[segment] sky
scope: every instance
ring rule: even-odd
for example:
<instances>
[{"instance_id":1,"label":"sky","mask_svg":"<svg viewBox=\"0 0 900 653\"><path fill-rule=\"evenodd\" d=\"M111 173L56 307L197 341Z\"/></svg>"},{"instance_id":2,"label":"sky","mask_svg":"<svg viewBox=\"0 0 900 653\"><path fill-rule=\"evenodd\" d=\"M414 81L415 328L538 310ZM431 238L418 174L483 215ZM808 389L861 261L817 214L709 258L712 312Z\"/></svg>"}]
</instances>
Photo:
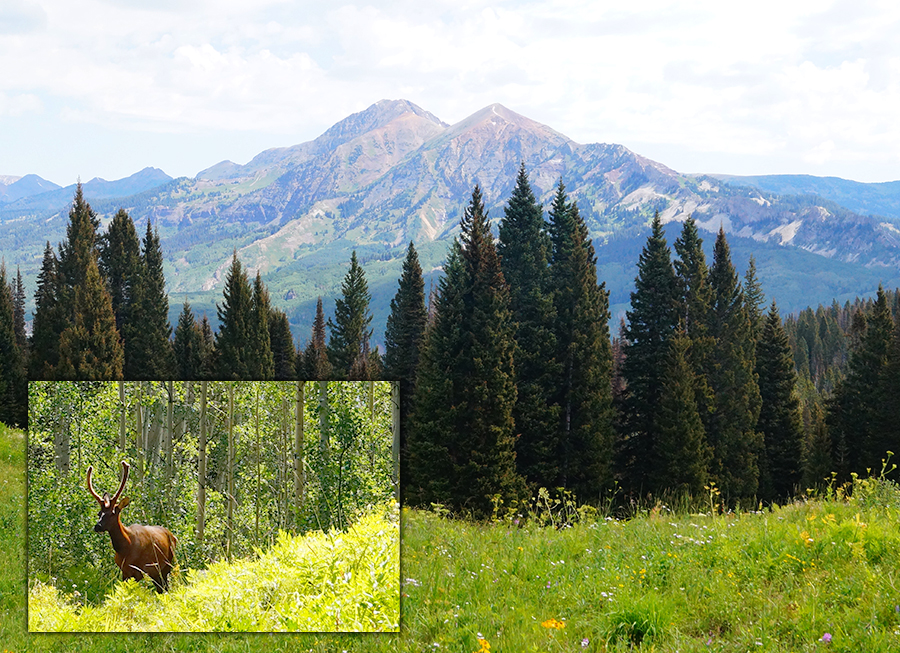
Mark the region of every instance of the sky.
<instances>
[{"instance_id":1,"label":"sky","mask_svg":"<svg viewBox=\"0 0 900 653\"><path fill-rule=\"evenodd\" d=\"M581 143L618 143L683 173L762 174L813 174L872 182L900 180L900 6L895 3L809 0L744 2L639 0L622 3L570 0L505 1L443 0L347 4L281 0L0 0L0 175L37 174L62 186L99 177L112 181L152 165L174 176L191 176L224 159L244 164L262 150L311 140L339 120L382 99L408 99L451 124L496 101Z\"/></svg>"}]
</instances>

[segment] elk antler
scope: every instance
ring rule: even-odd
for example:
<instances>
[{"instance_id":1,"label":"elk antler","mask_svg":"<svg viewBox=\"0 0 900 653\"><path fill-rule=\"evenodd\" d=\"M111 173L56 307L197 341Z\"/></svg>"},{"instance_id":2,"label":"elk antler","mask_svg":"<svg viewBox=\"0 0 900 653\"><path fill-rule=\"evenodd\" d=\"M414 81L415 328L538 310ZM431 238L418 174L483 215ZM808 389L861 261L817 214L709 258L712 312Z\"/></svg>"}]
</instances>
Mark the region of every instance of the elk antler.
<instances>
[{"instance_id":1,"label":"elk antler","mask_svg":"<svg viewBox=\"0 0 900 653\"><path fill-rule=\"evenodd\" d=\"M87 488L92 496L99 502L97 503L103 503L102 499L95 490L92 483L92 475L93 467L89 466L87 473Z\"/></svg>"},{"instance_id":2,"label":"elk antler","mask_svg":"<svg viewBox=\"0 0 900 653\"><path fill-rule=\"evenodd\" d=\"M123 476L119 487L114 496L111 500L111 504L115 504L122 492L125 486L128 477L129 471L129 465L126 461L122 461L123 472Z\"/></svg>"}]
</instances>

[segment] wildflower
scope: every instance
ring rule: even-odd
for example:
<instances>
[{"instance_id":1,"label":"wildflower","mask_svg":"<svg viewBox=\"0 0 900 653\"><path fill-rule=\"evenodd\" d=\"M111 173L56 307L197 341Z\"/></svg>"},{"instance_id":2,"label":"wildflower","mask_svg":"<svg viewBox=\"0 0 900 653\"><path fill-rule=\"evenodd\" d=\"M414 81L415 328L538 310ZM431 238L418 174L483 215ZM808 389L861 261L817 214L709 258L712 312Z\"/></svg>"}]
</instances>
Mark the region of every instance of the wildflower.
<instances>
[{"instance_id":1,"label":"wildflower","mask_svg":"<svg viewBox=\"0 0 900 653\"><path fill-rule=\"evenodd\" d=\"M545 628L551 628L560 630L565 627L565 623L552 618L545 621L540 625Z\"/></svg>"},{"instance_id":2,"label":"wildflower","mask_svg":"<svg viewBox=\"0 0 900 653\"><path fill-rule=\"evenodd\" d=\"M490 653L490 645L487 640L482 638L478 638L478 642L481 648L474 653Z\"/></svg>"},{"instance_id":3,"label":"wildflower","mask_svg":"<svg viewBox=\"0 0 900 653\"><path fill-rule=\"evenodd\" d=\"M832 640L832 636L829 632L825 632L821 638L819 640L827 644L831 642Z\"/></svg>"},{"instance_id":4,"label":"wildflower","mask_svg":"<svg viewBox=\"0 0 900 653\"><path fill-rule=\"evenodd\" d=\"M589 639L587 638L583 638L583 639L581 642L581 647L586 649L589 644Z\"/></svg>"}]
</instances>

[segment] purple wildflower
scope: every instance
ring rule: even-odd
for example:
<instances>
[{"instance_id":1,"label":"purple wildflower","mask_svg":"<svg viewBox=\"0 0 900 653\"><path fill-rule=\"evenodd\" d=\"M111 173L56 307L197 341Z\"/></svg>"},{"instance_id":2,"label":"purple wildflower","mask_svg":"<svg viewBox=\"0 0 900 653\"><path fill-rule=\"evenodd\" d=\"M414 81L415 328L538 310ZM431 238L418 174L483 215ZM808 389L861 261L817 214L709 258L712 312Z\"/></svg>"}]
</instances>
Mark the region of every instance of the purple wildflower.
<instances>
[{"instance_id":1,"label":"purple wildflower","mask_svg":"<svg viewBox=\"0 0 900 653\"><path fill-rule=\"evenodd\" d=\"M819 640L827 644L831 642L832 640L832 636L829 632L825 632L821 638Z\"/></svg>"}]
</instances>

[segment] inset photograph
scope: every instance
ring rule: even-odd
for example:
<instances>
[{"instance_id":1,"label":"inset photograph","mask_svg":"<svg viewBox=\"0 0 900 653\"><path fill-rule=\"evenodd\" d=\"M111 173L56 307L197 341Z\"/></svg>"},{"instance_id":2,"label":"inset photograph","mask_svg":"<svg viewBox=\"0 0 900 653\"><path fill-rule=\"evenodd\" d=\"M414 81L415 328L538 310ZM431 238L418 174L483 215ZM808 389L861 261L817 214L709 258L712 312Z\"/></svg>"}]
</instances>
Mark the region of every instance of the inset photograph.
<instances>
[{"instance_id":1,"label":"inset photograph","mask_svg":"<svg viewBox=\"0 0 900 653\"><path fill-rule=\"evenodd\" d=\"M399 446L399 388L392 382L158 381L94 382L30 382L27 460L28 624L30 632L399 632L400 605Z\"/></svg>"}]
</instances>

